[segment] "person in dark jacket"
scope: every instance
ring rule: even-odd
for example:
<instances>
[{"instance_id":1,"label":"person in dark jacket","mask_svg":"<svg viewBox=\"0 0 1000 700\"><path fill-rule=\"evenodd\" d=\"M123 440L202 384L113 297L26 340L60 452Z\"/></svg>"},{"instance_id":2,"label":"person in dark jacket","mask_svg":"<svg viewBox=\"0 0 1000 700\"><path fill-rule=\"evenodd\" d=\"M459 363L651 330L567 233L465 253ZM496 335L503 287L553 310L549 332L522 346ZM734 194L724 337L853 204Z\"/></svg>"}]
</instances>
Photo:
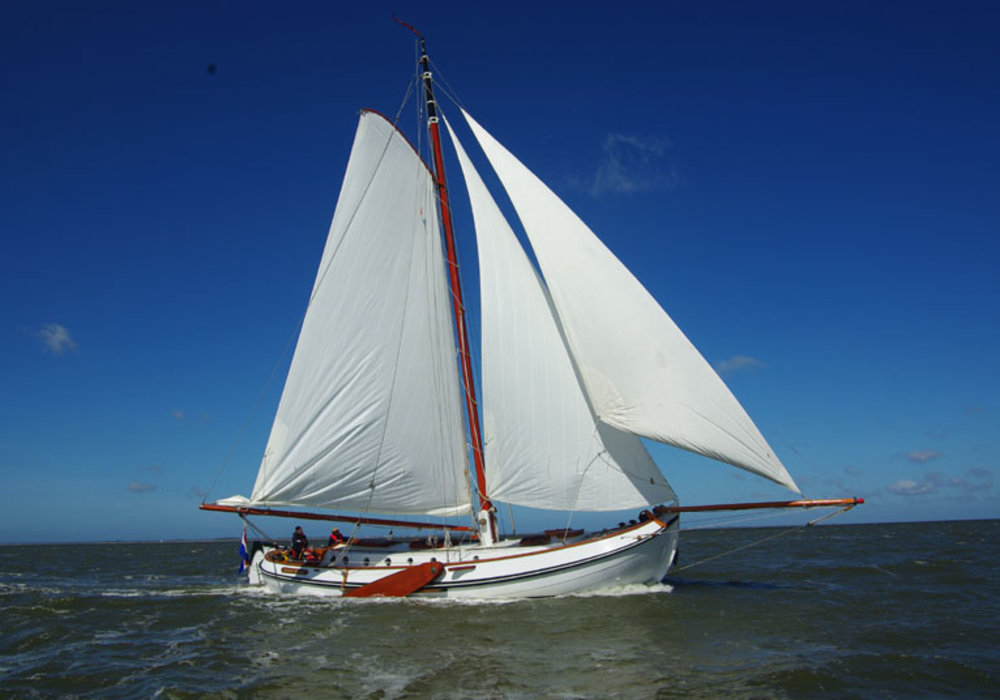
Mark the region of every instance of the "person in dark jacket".
<instances>
[{"instance_id":1,"label":"person in dark jacket","mask_svg":"<svg viewBox=\"0 0 1000 700\"><path fill-rule=\"evenodd\" d=\"M340 528L333 528L329 537L327 546L333 546L344 542L345 540L339 529Z\"/></svg>"},{"instance_id":2,"label":"person in dark jacket","mask_svg":"<svg viewBox=\"0 0 1000 700\"><path fill-rule=\"evenodd\" d=\"M292 550L293 558L297 559L301 558L302 552L309 546L309 542L303 531L301 526L297 526L292 536Z\"/></svg>"}]
</instances>

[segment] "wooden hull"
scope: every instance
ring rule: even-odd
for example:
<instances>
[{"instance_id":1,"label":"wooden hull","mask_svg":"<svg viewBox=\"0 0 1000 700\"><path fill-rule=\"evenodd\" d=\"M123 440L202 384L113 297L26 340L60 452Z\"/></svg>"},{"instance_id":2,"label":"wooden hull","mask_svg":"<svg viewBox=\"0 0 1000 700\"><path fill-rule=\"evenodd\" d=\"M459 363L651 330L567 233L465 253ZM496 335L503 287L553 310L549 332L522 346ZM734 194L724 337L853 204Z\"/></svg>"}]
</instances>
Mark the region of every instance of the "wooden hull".
<instances>
[{"instance_id":1,"label":"wooden hull","mask_svg":"<svg viewBox=\"0 0 1000 700\"><path fill-rule=\"evenodd\" d=\"M442 562L445 571L412 595L435 597L486 599L555 596L627 584L657 583L665 577L676 552L678 533L678 517L667 520L652 519L622 529L544 545L522 546L518 540L503 541L492 547L473 545L420 550L352 547L347 551L348 561L326 566L270 561L260 551L254 556L250 575L251 583L259 583L276 592L339 596L405 570L431 562Z\"/></svg>"}]
</instances>

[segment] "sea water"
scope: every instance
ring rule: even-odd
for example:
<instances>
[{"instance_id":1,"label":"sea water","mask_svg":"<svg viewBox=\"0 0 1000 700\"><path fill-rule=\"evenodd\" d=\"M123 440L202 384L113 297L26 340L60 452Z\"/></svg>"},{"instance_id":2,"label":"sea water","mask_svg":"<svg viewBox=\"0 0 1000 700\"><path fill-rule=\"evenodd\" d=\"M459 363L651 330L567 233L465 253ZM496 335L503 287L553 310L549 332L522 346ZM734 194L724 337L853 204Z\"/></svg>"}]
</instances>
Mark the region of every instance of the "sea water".
<instances>
[{"instance_id":1,"label":"sea water","mask_svg":"<svg viewBox=\"0 0 1000 700\"><path fill-rule=\"evenodd\" d=\"M772 537L773 529L702 530L682 533L680 565L661 586L611 589L596 594L509 602L463 602L404 600L348 600L273 595L241 583L235 542L0 546L0 697L162 698L339 698L601 698L1000 697L1000 520L811 527L716 560L714 555Z\"/></svg>"}]
</instances>

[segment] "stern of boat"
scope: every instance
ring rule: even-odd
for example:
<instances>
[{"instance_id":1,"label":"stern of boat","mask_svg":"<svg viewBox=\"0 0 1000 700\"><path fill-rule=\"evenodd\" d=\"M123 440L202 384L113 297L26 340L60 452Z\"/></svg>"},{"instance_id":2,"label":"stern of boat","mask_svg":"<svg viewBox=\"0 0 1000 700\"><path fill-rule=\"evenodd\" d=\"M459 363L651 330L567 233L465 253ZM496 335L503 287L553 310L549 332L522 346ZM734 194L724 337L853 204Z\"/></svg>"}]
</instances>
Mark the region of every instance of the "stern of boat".
<instances>
[{"instance_id":1,"label":"stern of boat","mask_svg":"<svg viewBox=\"0 0 1000 700\"><path fill-rule=\"evenodd\" d=\"M252 548L250 558L250 563L247 568L248 584L254 586L260 586L264 584L260 574L260 566L268 552L274 549L274 546L264 544L259 542L254 542Z\"/></svg>"}]
</instances>

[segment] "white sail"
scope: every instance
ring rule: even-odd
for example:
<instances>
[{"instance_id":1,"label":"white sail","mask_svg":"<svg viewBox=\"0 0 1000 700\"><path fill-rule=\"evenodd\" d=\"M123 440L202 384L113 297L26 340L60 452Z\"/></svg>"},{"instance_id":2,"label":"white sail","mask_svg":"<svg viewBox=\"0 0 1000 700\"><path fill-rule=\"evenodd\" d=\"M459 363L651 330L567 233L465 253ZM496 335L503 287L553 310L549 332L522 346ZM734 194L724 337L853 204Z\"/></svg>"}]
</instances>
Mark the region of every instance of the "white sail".
<instances>
[{"instance_id":1,"label":"white sail","mask_svg":"<svg viewBox=\"0 0 1000 700\"><path fill-rule=\"evenodd\" d=\"M436 194L432 176L404 137L380 115L366 111L361 117L334 217L291 367L250 502L257 504L308 506L388 513L452 515L471 511L466 452L447 285L438 224Z\"/></svg>"},{"instance_id":2,"label":"white sail","mask_svg":"<svg viewBox=\"0 0 1000 700\"><path fill-rule=\"evenodd\" d=\"M488 494L494 499L536 508L591 511L618 510L674 500L676 496L637 437L598 423L587 401L554 316L546 290L513 233L449 125L471 201L478 243L481 291L482 355L482 388Z\"/></svg>"},{"instance_id":3,"label":"white sail","mask_svg":"<svg viewBox=\"0 0 1000 700\"><path fill-rule=\"evenodd\" d=\"M555 194L463 110L463 114L507 191L530 240L594 411L601 421L616 428L713 458L764 476L798 493L798 487L728 388L650 294L592 232Z\"/></svg>"}]
</instances>

